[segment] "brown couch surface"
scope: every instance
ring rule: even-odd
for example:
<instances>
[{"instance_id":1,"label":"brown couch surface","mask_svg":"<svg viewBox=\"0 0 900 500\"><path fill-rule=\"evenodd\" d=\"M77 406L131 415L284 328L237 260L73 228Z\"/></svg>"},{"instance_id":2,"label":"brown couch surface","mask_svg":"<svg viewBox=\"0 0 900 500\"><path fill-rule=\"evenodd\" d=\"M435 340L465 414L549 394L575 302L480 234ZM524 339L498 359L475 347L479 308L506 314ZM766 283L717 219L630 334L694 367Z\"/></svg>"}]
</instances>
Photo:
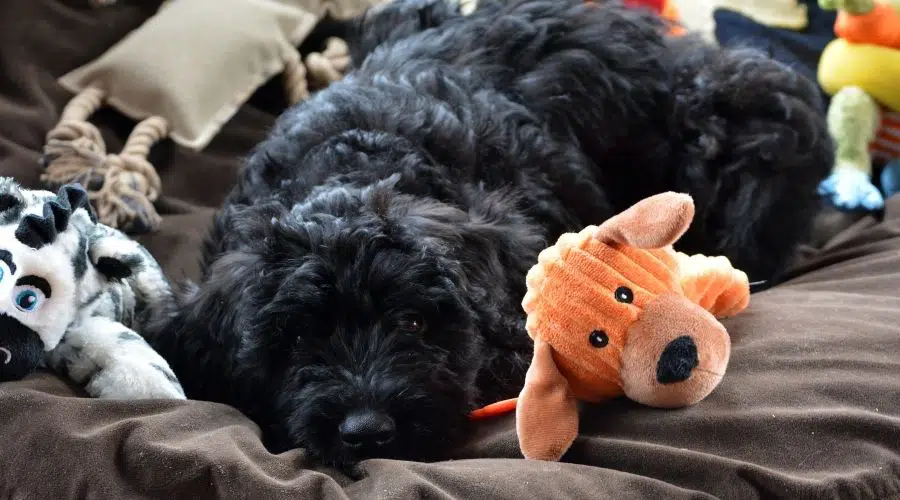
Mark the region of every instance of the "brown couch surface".
<instances>
[{"instance_id":1,"label":"brown couch surface","mask_svg":"<svg viewBox=\"0 0 900 500\"><path fill-rule=\"evenodd\" d=\"M866 216L827 241L821 250L811 251L790 282L753 296L749 310L726 323L733 340L732 360L723 383L704 401L686 410L653 410L623 400L589 407L582 412L581 436L561 463L521 461L511 415L483 424L478 435L451 461L429 464L374 459L360 464L352 476L312 466L301 449L274 456L262 447L257 427L233 408L206 402L121 402L92 400L54 375L40 374L19 383L0 384L0 498L251 498L525 498L900 498L900 197L888 202L884 220ZM60 75L96 57L150 15L159 3L121 0L117 6L90 11L85 0L3 0L0 13L0 175L12 175L32 188L38 185L38 151L70 95L55 82ZM197 275L197 248L213 212L233 182L242 158L272 123L279 107L263 90L228 123L206 151L196 154L163 142L151 155L163 178L164 196L158 207L165 218L160 232L140 238L174 278ZM133 123L111 111L96 116L111 150L117 150Z\"/></svg>"}]
</instances>

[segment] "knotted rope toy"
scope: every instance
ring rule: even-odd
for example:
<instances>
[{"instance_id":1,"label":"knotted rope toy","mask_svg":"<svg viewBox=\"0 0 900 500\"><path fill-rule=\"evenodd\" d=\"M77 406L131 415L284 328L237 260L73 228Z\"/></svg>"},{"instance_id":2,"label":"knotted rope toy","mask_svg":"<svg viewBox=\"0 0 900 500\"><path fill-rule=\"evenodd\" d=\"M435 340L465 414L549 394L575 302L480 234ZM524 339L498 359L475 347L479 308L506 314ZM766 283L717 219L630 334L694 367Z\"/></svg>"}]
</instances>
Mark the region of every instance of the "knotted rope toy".
<instances>
[{"instance_id":1,"label":"knotted rope toy","mask_svg":"<svg viewBox=\"0 0 900 500\"><path fill-rule=\"evenodd\" d=\"M561 236L556 244L544 250L526 277L528 291L522 303L527 315L526 330L534 342L534 356L518 399L499 402L474 412L472 418L482 418L515 408L520 446L526 459L559 460L578 434L578 401L599 402L623 395L645 405L662 408L675 408L697 403L711 393L723 378L730 356L730 337L718 318L730 317L748 307L750 287L746 273L733 268L726 257L689 256L675 251L672 246L689 227L695 211L690 195L668 192L648 198L600 225Z\"/></svg>"},{"instance_id":2,"label":"knotted rope toy","mask_svg":"<svg viewBox=\"0 0 900 500\"><path fill-rule=\"evenodd\" d=\"M120 153L110 155L98 128L87 120L104 104L105 93L97 87L88 87L75 96L64 108L58 124L48 132L41 160L45 171L40 178L49 189L58 189L65 184L78 183L87 188L93 206L101 223L131 233L145 233L156 229L161 220L153 204L158 199L161 189L161 180L153 165L147 159L150 149L169 134L169 122L161 116L152 116L139 122L133 129ZM309 97L306 70L298 54L293 58L286 58L283 77L288 102L293 105ZM340 72L339 45L328 56L320 55L316 63L317 82L324 81L323 86L342 77Z\"/></svg>"},{"instance_id":3,"label":"knotted rope toy","mask_svg":"<svg viewBox=\"0 0 900 500\"><path fill-rule=\"evenodd\" d=\"M161 193L160 177L146 156L154 145L166 138L194 151L201 151L259 87L280 73L288 106L308 98L311 92L341 78L350 65L348 46L341 39L330 39L322 52L310 54L304 60L297 48L317 23L329 12L342 18L355 16L379 0L349 0L298 2L294 0L208 0L164 1L157 12L98 58L61 76L58 83L75 95L62 112L59 123L48 134L43 158L45 187L53 189L76 181L87 187L94 208L103 224L133 233L152 231L162 220L153 205ZM90 118L101 106L110 106L136 123L121 153L110 152ZM90 0L96 9L116 3L109 0Z\"/></svg>"},{"instance_id":4,"label":"knotted rope toy","mask_svg":"<svg viewBox=\"0 0 900 500\"><path fill-rule=\"evenodd\" d=\"M305 64L308 75L309 89L318 90L325 87L331 83L341 79L347 71L351 63L348 44L340 38L332 37L327 39L325 49L321 52L311 52L305 59Z\"/></svg>"},{"instance_id":5,"label":"knotted rope toy","mask_svg":"<svg viewBox=\"0 0 900 500\"><path fill-rule=\"evenodd\" d=\"M283 76L288 102L292 105L310 97L310 92L325 88L331 83L342 79L349 68L351 63L348 44L342 39L335 37L326 39L326 46L322 52L310 52L302 63L299 54L287 60Z\"/></svg>"},{"instance_id":6,"label":"knotted rope toy","mask_svg":"<svg viewBox=\"0 0 900 500\"><path fill-rule=\"evenodd\" d=\"M155 169L146 158L150 148L168 134L168 123L163 117L153 116L139 122L134 128L119 154L109 154L99 130L87 120L103 104L104 92L91 86L78 94L64 108L59 123L48 132L42 158L45 170L40 179L54 190L73 182L87 187L90 199L101 223L135 233L146 232L158 226L160 218L153 205L160 193L161 181Z\"/></svg>"}]
</instances>

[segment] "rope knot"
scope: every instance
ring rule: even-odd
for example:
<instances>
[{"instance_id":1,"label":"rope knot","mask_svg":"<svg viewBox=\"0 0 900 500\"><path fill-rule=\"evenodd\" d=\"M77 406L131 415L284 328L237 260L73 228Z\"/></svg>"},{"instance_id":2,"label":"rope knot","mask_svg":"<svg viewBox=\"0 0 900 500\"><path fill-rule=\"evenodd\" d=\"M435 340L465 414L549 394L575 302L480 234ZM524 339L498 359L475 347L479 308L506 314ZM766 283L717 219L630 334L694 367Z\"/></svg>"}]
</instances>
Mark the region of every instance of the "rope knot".
<instances>
[{"instance_id":1,"label":"rope knot","mask_svg":"<svg viewBox=\"0 0 900 500\"><path fill-rule=\"evenodd\" d=\"M153 205L161 192L161 181L155 169L146 157L152 145L168 134L168 122L159 116L147 118L135 126L120 154L108 154L99 130L85 120L102 104L103 93L90 87L79 94L67 105L57 126L48 133L41 161L45 171L40 178L49 188L56 189L68 183L77 182L86 187L100 223L131 233L143 233L156 229L161 220Z\"/></svg>"},{"instance_id":2,"label":"rope knot","mask_svg":"<svg viewBox=\"0 0 900 500\"><path fill-rule=\"evenodd\" d=\"M321 53L315 52L308 54L305 60L306 69L308 74L308 84L311 89L320 89L335 81L340 80L349 68L351 62L347 43L343 39L332 37L326 41L326 47Z\"/></svg>"}]
</instances>

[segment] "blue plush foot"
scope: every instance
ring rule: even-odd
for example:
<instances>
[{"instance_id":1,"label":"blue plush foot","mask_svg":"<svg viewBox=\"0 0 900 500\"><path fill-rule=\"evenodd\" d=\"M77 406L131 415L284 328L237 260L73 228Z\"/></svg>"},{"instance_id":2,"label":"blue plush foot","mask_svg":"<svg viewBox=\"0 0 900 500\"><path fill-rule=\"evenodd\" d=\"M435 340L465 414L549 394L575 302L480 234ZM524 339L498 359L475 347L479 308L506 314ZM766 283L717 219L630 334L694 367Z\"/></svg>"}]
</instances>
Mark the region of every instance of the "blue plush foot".
<instances>
[{"instance_id":1,"label":"blue plush foot","mask_svg":"<svg viewBox=\"0 0 900 500\"><path fill-rule=\"evenodd\" d=\"M826 179L819 184L818 193L822 196L827 198L836 207L843 210L862 210L875 211L884 207L884 199L878 189L872 184L869 175L855 169L843 168L838 168Z\"/></svg>"},{"instance_id":2,"label":"blue plush foot","mask_svg":"<svg viewBox=\"0 0 900 500\"><path fill-rule=\"evenodd\" d=\"M900 160L894 160L886 164L881 174L881 180L882 190L884 194L884 198L888 198L899 192L900 192Z\"/></svg>"}]
</instances>

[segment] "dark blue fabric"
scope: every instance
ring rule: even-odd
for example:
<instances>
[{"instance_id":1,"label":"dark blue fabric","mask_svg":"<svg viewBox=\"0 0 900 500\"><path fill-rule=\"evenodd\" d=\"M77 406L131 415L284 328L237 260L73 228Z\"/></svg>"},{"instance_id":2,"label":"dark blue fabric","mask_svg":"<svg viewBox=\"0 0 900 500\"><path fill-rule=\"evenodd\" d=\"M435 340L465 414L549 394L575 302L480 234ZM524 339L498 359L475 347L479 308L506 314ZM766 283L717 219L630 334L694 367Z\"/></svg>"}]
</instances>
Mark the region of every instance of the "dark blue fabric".
<instances>
[{"instance_id":1,"label":"dark blue fabric","mask_svg":"<svg viewBox=\"0 0 900 500\"><path fill-rule=\"evenodd\" d=\"M817 79L817 71L818 61L825 46L835 38L833 28L836 16L834 12L823 11L814 0L800 0L807 6L808 16L808 24L805 29L795 30L776 28L761 24L739 13L723 8L715 9L714 16L716 25L715 34L718 41L722 46L752 46L766 51L775 59L795 69L813 80Z\"/></svg>"}]
</instances>

